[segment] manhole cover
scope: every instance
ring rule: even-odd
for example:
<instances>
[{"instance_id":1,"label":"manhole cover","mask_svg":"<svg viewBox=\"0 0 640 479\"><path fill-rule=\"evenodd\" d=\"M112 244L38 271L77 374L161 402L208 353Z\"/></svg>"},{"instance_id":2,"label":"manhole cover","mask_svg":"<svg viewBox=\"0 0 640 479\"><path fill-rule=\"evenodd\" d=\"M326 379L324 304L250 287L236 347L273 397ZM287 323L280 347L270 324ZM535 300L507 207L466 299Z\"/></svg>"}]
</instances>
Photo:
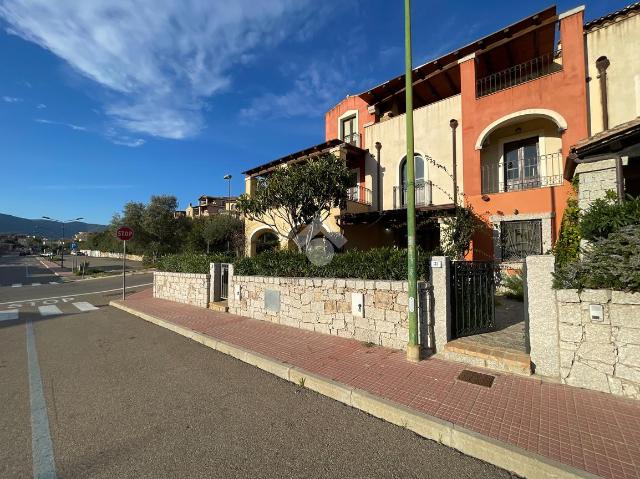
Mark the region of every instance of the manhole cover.
<instances>
[{"instance_id":1,"label":"manhole cover","mask_svg":"<svg viewBox=\"0 0 640 479\"><path fill-rule=\"evenodd\" d=\"M457 379L463 381L473 384L478 385L485 387L491 387L495 378L495 376L479 373L473 371L467 370L463 370L459 375Z\"/></svg>"}]
</instances>

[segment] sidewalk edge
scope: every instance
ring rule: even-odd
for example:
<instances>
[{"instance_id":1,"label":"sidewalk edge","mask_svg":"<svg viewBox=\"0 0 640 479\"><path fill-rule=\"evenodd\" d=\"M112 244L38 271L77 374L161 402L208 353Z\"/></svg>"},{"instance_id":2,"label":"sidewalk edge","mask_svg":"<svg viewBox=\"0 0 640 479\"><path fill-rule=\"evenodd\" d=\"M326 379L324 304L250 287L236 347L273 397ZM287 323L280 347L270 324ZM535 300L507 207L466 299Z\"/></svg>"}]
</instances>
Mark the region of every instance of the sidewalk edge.
<instances>
[{"instance_id":1,"label":"sidewalk edge","mask_svg":"<svg viewBox=\"0 0 640 479\"><path fill-rule=\"evenodd\" d=\"M533 453L507 443L488 437L441 419L420 412L400 404L381 398L362 390L350 387L295 366L231 344L172 323L129 307L118 301L111 301L109 305L198 342L206 346L235 358L288 381L297 384L398 426L403 427L423 437L437 442L526 478L572 478L594 479L599 477L588 472Z\"/></svg>"}]
</instances>

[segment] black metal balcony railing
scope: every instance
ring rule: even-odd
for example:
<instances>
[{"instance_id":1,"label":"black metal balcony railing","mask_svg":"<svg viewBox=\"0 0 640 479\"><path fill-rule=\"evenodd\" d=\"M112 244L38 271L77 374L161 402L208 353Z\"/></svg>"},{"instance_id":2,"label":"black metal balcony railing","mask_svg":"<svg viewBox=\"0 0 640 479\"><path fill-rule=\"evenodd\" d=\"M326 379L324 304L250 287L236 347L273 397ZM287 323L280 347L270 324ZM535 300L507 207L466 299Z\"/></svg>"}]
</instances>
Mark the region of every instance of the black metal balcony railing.
<instances>
[{"instance_id":1,"label":"black metal balcony railing","mask_svg":"<svg viewBox=\"0 0 640 479\"><path fill-rule=\"evenodd\" d=\"M417 207L428 206L432 205L432 185L431 181L417 181L415 188L415 203ZM407 188L406 184L401 186L397 186L393 188L393 209L407 208Z\"/></svg>"},{"instance_id":2,"label":"black metal balcony railing","mask_svg":"<svg viewBox=\"0 0 640 479\"><path fill-rule=\"evenodd\" d=\"M361 143L361 135L358 133L352 133L350 134L345 134L342 139L344 142L355 146L360 147Z\"/></svg>"},{"instance_id":3,"label":"black metal balcony railing","mask_svg":"<svg viewBox=\"0 0 640 479\"><path fill-rule=\"evenodd\" d=\"M476 81L476 97L480 97L491 94L546 75L562 70L562 65L553 61L556 57L556 53L548 53L520 64L482 78Z\"/></svg>"},{"instance_id":4,"label":"black metal balcony railing","mask_svg":"<svg viewBox=\"0 0 640 479\"><path fill-rule=\"evenodd\" d=\"M559 185L563 183L563 161L562 156L560 152L505 162L501 161L491 164L483 164L481 170L482 194L489 194L512 191L519 191L529 189Z\"/></svg>"},{"instance_id":5,"label":"black metal balcony railing","mask_svg":"<svg viewBox=\"0 0 640 479\"><path fill-rule=\"evenodd\" d=\"M372 205L372 192L370 189L363 186L352 186L347 191L347 199L353 202L365 205Z\"/></svg>"}]
</instances>

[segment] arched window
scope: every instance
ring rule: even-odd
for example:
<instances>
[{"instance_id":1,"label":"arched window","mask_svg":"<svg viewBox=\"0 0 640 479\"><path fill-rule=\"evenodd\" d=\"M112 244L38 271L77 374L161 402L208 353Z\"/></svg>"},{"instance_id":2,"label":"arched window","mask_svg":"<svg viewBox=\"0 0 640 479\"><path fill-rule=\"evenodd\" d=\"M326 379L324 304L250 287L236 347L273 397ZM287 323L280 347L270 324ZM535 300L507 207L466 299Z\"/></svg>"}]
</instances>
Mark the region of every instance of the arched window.
<instances>
[{"instance_id":1,"label":"arched window","mask_svg":"<svg viewBox=\"0 0 640 479\"><path fill-rule=\"evenodd\" d=\"M414 156L414 168L416 192L416 204L421 205L427 203L427 192L425 186L427 179L427 173L426 162L423 156L416 153ZM400 201L402 206L406 207L407 183L407 167L406 156L401 160L400 167Z\"/></svg>"},{"instance_id":2,"label":"arched window","mask_svg":"<svg viewBox=\"0 0 640 479\"><path fill-rule=\"evenodd\" d=\"M259 254L266 251L275 251L279 249L279 240L277 235L271 231L266 231L261 234L255 239L255 253Z\"/></svg>"}]
</instances>

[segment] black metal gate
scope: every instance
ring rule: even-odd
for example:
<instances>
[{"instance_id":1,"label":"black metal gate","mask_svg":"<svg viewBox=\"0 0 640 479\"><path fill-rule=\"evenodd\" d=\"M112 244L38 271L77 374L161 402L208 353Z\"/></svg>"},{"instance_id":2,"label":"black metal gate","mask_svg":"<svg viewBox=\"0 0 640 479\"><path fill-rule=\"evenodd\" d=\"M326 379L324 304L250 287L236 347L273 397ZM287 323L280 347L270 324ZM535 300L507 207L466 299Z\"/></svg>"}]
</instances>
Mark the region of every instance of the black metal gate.
<instances>
[{"instance_id":1,"label":"black metal gate","mask_svg":"<svg viewBox=\"0 0 640 479\"><path fill-rule=\"evenodd\" d=\"M228 299L228 292L229 286L228 288L229 274L229 265L222 262L220 273L221 276L220 281L220 299L224 301Z\"/></svg>"},{"instance_id":2,"label":"black metal gate","mask_svg":"<svg viewBox=\"0 0 640 479\"><path fill-rule=\"evenodd\" d=\"M493 330L495 326L495 309L494 305L495 287L495 266L493 262L475 261L452 261L451 266L451 274L450 283L451 291L450 302L452 310L452 328L453 338L459 338Z\"/></svg>"}]
</instances>

